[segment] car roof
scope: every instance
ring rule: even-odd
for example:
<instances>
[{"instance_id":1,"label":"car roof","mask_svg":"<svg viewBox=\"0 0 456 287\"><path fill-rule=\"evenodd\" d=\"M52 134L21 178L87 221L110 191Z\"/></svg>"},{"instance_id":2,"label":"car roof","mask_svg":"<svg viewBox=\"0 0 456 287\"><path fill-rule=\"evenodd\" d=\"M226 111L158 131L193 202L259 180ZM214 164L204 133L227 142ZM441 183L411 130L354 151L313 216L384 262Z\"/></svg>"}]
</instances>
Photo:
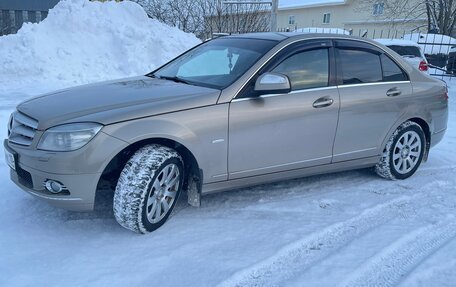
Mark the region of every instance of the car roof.
<instances>
[{"instance_id":1,"label":"car roof","mask_svg":"<svg viewBox=\"0 0 456 287\"><path fill-rule=\"evenodd\" d=\"M222 38L245 38L254 39L271 40L280 42L289 39L297 39L297 40L301 39L324 38L343 38L348 39L361 40L371 42L371 40L365 38L361 38L353 36L331 33L322 33L300 32L259 32L257 33L235 34L236 35L225 36Z\"/></svg>"}]
</instances>

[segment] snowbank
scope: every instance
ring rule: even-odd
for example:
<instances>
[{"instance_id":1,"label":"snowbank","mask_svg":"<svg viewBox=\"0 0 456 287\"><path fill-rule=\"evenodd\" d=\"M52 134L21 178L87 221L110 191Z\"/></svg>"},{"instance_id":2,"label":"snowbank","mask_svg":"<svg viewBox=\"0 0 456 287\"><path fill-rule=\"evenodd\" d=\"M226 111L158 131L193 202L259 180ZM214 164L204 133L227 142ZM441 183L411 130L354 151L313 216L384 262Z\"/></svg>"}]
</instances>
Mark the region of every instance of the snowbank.
<instances>
[{"instance_id":1,"label":"snowbank","mask_svg":"<svg viewBox=\"0 0 456 287\"><path fill-rule=\"evenodd\" d=\"M144 74L200 42L193 34L188 34L149 18L140 6L132 2L90 2L86 0L62 0L54 9L50 10L48 17L39 24L25 24L16 35L0 36L0 97L5 98L7 94L20 93L24 90L31 91L30 86L37 94L48 90L105 80Z\"/></svg>"}]
</instances>

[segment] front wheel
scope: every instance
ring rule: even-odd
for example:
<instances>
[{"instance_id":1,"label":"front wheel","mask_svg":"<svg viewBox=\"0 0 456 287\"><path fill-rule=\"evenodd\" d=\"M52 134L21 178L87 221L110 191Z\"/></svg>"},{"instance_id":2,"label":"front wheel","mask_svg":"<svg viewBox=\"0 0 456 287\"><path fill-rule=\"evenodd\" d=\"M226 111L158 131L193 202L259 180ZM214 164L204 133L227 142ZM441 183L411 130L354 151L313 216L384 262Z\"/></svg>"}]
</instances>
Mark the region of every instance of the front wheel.
<instances>
[{"instance_id":1,"label":"front wheel","mask_svg":"<svg viewBox=\"0 0 456 287\"><path fill-rule=\"evenodd\" d=\"M173 149L161 145L153 144L141 148L129 159L121 173L115 190L113 207L115 217L118 223L126 228L139 233L145 233L153 231L163 225L172 211L181 191L183 182L183 164L181 156Z\"/></svg>"},{"instance_id":2,"label":"front wheel","mask_svg":"<svg viewBox=\"0 0 456 287\"><path fill-rule=\"evenodd\" d=\"M425 136L421 126L416 123L411 121L407 121L402 124L392 135L386 145L379 163L375 166L376 173L382 177L393 180L396 179L406 179L415 173L422 161L424 154L426 145L425 142Z\"/></svg>"}]
</instances>

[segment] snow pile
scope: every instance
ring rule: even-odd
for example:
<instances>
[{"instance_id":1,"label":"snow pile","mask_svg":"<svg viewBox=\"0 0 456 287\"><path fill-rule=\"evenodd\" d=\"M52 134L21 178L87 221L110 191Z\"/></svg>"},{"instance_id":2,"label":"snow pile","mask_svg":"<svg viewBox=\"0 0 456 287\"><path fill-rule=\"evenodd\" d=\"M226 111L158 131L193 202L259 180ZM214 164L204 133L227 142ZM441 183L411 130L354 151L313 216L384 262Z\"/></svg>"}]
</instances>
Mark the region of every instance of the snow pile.
<instances>
[{"instance_id":1,"label":"snow pile","mask_svg":"<svg viewBox=\"0 0 456 287\"><path fill-rule=\"evenodd\" d=\"M456 39L449 36L437 34L431 34L414 33L410 34L404 34L403 39L414 41L420 45L425 54L431 55L442 54L448 54L451 47L451 45L456 45Z\"/></svg>"},{"instance_id":2,"label":"snow pile","mask_svg":"<svg viewBox=\"0 0 456 287\"><path fill-rule=\"evenodd\" d=\"M58 88L129 76L145 74L200 42L194 35L185 33L175 27L171 27L149 18L140 6L130 1L116 2L91 2L87 0L62 0L54 9L50 10L48 17L39 24L25 24L16 35L0 36L0 94L4 97L10 93L19 92L33 86L36 93ZM10 87L17 87L13 91Z\"/></svg>"}]
</instances>

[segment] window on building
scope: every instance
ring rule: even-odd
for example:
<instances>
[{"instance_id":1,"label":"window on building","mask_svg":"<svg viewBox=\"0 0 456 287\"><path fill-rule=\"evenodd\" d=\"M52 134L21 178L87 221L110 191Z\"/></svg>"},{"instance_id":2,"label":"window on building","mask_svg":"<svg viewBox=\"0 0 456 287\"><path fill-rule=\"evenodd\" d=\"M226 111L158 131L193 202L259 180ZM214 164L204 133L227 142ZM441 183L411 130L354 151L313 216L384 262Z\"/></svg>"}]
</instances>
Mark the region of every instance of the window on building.
<instances>
[{"instance_id":1,"label":"window on building","mask_svg":"<svg viewBox=\"0 0 456 287\"><path fill-rule=\"evenodd\" d=\"M330 23L330 18L331 14L329 13L325 13L323 17L323 23L328 24Z\"/></svg>"},{"instance_id":2,"label":"window on building","mask_svg":"<svg viewBox=\"0 0 456 287\"><path fill-rule=\"evenodd\" d=\"M384 12L384 3L382 2L378 3L375 3L373 6L373 15L378 16L378 15L382 15Z\"/></svg>"},{"instance_id":3,"label":"window on building","mask_svg":"<svg viewBox=\"0 0 456 287\"><path fill-rule=\"evenodd\" d=\"M273 69L273 72L281 73L288 76L293 90L297 90L324 87L328 86L329 78L329 62L328 49L317 49L315 50L306 51L293 55L286 59Z\"/></svg>"},{"instance_id":4,"label":"window on building","mask_svg":"<svg viewBox=\"0 0 456 287\"><path fill-rule=\"evenodd\" d=\"M288 24L291 25L295 25L295 17L294 15L290 15L289 17L288 15Z\"/></svg>"}]
</instances>

